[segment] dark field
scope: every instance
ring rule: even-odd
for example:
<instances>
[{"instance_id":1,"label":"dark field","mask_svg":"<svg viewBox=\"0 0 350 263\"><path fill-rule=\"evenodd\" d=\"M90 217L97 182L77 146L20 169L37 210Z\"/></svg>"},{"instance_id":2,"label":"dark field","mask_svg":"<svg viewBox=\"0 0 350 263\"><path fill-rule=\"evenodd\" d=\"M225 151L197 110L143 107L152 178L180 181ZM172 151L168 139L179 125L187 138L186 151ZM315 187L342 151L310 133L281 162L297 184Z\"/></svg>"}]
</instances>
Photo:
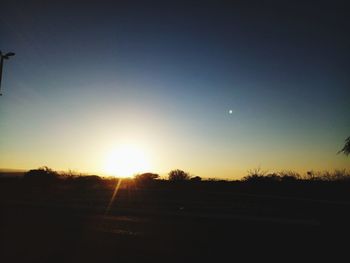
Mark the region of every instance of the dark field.
<instances>
[{"instance_id":1,"label":"dark field","mask_svg":"<svg viewBox=\"0 0 350 263\"><path fill-rule=\"evenodd\" d=\"M59 180L52 182L27 181L22 178L1 178L0 182L1 206L1 222L0 233L2 262L160 262L187 262L192 260L223 262L241 259L249 260L257 257L261 260L275 259L283 262L288 259L296 261L312 260L316 258L329 256L333 261L347 251L342 248L347 246L349 233L350 182L320 182L260 183L207 181L197 182L181 182L157 181L140 184L132 180L124 180L107 214L106 210L116 185L116 180L97 181L71 180Z\"/></svg>"}]
</instances>

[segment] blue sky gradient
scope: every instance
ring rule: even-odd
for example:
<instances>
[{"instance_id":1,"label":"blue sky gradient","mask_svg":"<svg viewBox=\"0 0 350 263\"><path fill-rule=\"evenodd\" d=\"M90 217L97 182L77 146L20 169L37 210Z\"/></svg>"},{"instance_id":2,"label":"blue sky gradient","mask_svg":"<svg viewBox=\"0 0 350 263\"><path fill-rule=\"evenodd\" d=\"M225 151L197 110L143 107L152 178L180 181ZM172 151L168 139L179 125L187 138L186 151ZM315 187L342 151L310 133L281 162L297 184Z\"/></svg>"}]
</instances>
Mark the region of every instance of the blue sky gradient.
<instances>
[{"instance_id":1,"label":"blue sky gradient","mask_svg":"<svg viewBox=\"0 0 350 263\"><path fill-rule=\"evenodd\" d=\"M248 169L260 166L268 170L294 169L298 171L350 168L349 159L337 154L350 130L350 109L348 101L350 90L350 47L348 9L344 1L323 2L307 1L296 5L293 1L237 1L233 4L217 1L198 1L194 3L146 1L83 1L5 1L2 5L6 11L0 15L0 47L3 52L14 51L17 55L5 63L2 90L4 95L0 99L0 167L13 168L34 168L41 165L47 165L55 169L72 169L102 173L104 155L112 147L122 141L141 145L151 156L154 172L165 173L174 168L184 169L204 177L236 178L244 175Z\"/></svg>"}]
</instances>

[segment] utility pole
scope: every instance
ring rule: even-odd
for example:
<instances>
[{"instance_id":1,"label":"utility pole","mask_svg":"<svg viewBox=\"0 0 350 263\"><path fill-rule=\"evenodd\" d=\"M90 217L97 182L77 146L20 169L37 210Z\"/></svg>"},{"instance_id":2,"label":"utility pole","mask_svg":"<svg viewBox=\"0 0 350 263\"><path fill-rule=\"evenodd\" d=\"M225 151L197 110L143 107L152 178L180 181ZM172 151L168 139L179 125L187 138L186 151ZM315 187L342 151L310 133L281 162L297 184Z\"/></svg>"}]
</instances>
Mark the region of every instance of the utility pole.
<instances>
[{"instance_id":1,"label":"utility pole","mask_svg":"<svg viewBox=\"0 0 350 263\"><path fill-rule=\"evenodd\" d=\"M11 52L4 54L2 54L1 50L0 52L0 96L2 96L1 89L2 73L4 60L10 59L8 58L15 55L15 53Z\"/></svg>"}]
</instances>

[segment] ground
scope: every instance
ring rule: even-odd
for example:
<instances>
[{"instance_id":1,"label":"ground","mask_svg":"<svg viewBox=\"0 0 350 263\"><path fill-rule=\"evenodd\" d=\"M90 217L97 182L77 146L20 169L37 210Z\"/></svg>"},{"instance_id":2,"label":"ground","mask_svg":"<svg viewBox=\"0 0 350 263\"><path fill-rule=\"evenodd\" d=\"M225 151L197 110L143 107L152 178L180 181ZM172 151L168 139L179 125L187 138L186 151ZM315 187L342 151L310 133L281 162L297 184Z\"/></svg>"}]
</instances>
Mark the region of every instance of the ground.
<instances>
[{"instance_id":1,"label":"ground","mask_svg":"<svg viewBox=\"0 0 350 263\"><path fill-rule=\"evenodd\" d=\"M132 262L147 261L186 262L194 260L223 262L228 257L232 259L244 258L248 260L258 256L262 259L285 258L299 260L300 258L314 260L316 256L327 254L333 258L339 256L343 242L342 238L348 236L350 196L348 184L328 183L261 185L243 183L197 182L176 183L158 182L145 185L130 183L124 184L118 192L110 210L106 214L106 208L114 190L114 182L81 183L73 182L38 183L17 179L13 180L0 180L1 200L1 257L7 260L1 262Z\"/></svg>"}]
</instances>

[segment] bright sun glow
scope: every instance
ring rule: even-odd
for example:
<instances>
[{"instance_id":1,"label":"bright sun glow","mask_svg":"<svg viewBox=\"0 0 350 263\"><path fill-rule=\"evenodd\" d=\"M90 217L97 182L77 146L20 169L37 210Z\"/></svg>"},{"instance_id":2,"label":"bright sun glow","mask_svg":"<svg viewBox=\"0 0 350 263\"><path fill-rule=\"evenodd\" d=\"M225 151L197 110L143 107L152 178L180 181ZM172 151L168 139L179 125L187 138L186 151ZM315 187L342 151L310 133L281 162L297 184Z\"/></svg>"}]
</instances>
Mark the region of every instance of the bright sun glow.
<instances>
[{"instance_id":1,"label":"bright sun glow","mask_svg":"<svg viewBox=\"0 0 350 263\"><path fill-rule=\"evenodd\" d=\"M109 175L119 177L129 177L135 174L149 171L149 162L146 156L143 151L135 147L131 146L124 146L117 148L110 153L107 158L104 171Z\"/></svg>"}]
</instances>

